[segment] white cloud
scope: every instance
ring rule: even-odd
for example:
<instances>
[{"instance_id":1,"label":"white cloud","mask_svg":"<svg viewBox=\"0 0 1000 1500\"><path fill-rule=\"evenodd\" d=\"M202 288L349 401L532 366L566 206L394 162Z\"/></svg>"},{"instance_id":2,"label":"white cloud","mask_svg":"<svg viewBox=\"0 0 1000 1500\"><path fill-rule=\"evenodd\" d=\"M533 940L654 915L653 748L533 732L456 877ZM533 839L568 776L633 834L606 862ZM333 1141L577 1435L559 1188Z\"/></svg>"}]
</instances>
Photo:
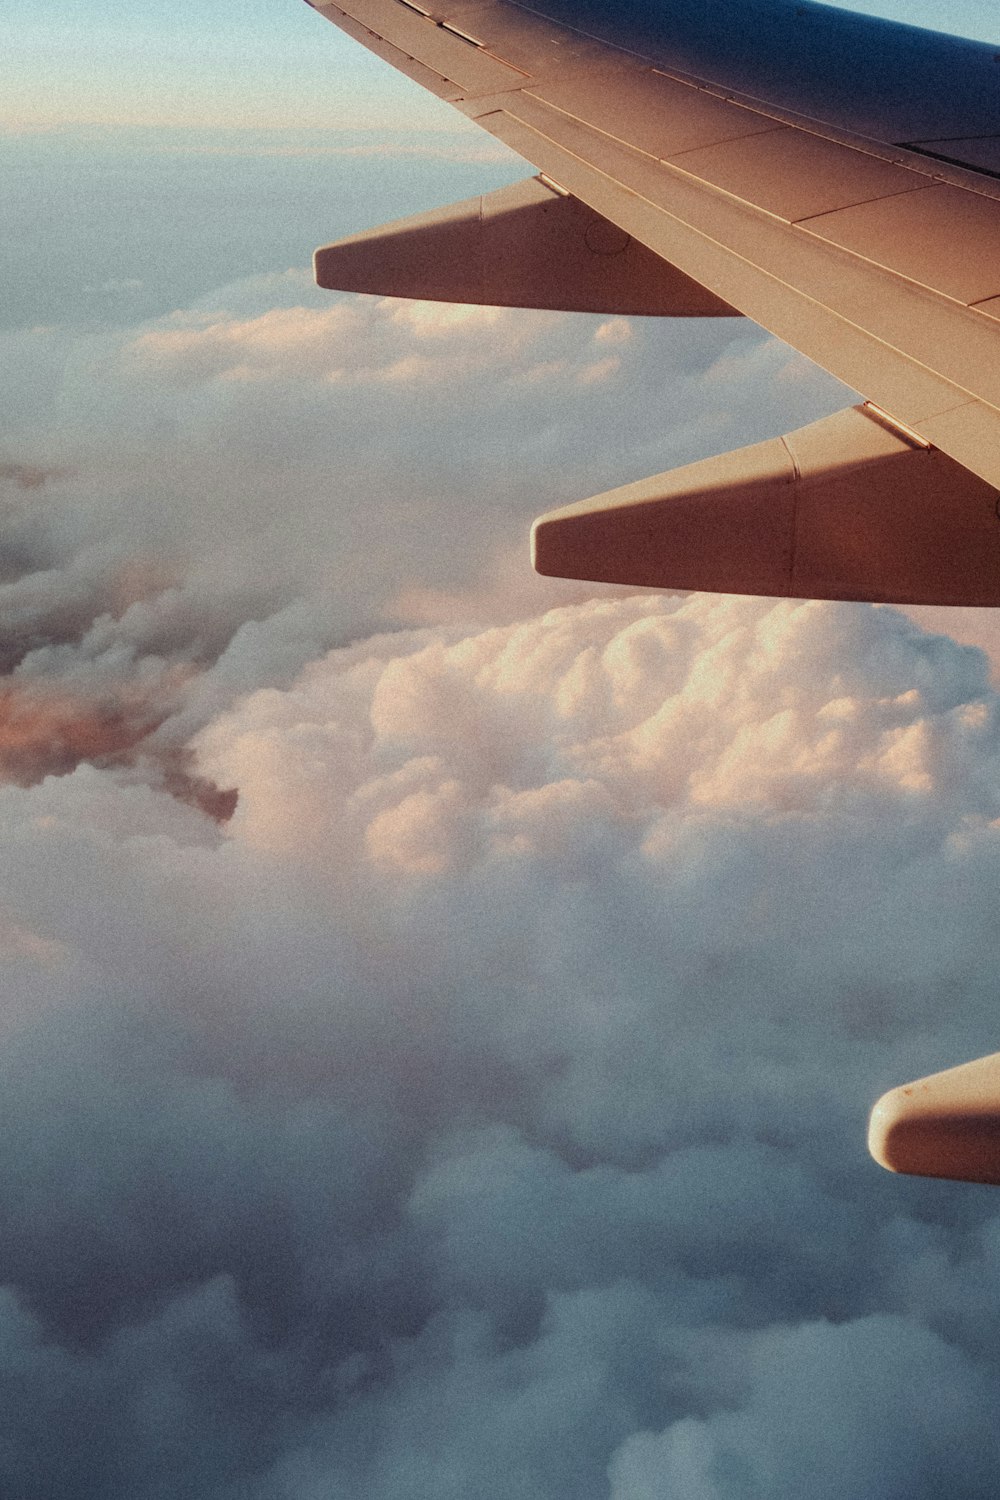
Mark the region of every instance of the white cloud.
<instances>
[{"instance_id":1,"label":"white cloud","mask_svg":"<svg viewBox=\"0 0 1000 1500\"><path fill-rule=\"evenodd\" d=\"M992 1469L998 1222L988 1195L889 1179L863 1153L865 1111L882 1086L989 1047L995 1033L996 883L1000 870L1000 711L978 654L925 635L894 610L620 595L492 627L439 627L367 637L310 662L297 677L213 709L196 740L199 770L241 794L224 829L144 782L141 767L77 771L0 794L0 963L6 972L0 1187L9 1210L0 1263L34 1420L112 1405L70 1481L57 1444L28 1499L115 1465L138 1500L183 1487L216 1500L238 1483L252 1500L302 1495L600 1497L705 1493L727 1500L801 1496L809 1472L840 1476L840 1494L936 1495L979 1496ZM253 640L232 649L232 680L252 689Z\"/></svg>"},{"instance_id":2,"label":"white cloud","mask_svg":"<svg viewBox=\"0 0 1000 1500\"><path fill-rule=\"evenodd\" d=\"M744 419L717 415L719 400L745 401L740 384L749 372L786 402L775 347L745 328L664 330L649 322L321 295L301 272L237 282L192 307L135 328L21 331L5 337L6 352L24 376L0 478L6 502L0 546L0 624L7 661L17 672L18 716L35 725L9 774L65 770L78 759L134 758L135 745L181 750L187 735L234 691L269 682L264 660L280 662L278 682L332 643L405 622L503 619L593 592L588 587L535 579L527 563L527 524L544 509L667 462L683 428L706 448ZM250 626L259 665L234 672L232 651ZM830 402L832 388L820 381L795 392L806 404ZM73 715L93 727L74 738ZM45 704L34 704L34 683L44 684ZM669 386L670 421L661 417Z\"/></svg>"},{"instance_id":3,"label":"white cloud","mask_svg":"<svg viewBox=\"0 0 1000 1500\"><path fill-rule=\"evenodd\" d=\"M998 1454L992 1416L996 1395L996 1375L924 1328L896 1317L874 1316L836 1326L823 1322L759 1334L734 1351L748 1392L735 1410L718 1413L707 1420L685 1417L659 1435L632 1435L611 1462L612 1500L666 1500L678 1494L696 1500L726 1500L738 1496L811 1494L822 1500L865 1500L872 1495L930 1493L934 1483L969 1495L986 1493Z\"/></svg>"},{"instance_id":4,"label":"white cloud","mask_svg":"<svg viewBox=\"0 0 1000 1500\"><path fill-rule=\"evenodd\" d=\"M522 551L527 519L554 504L820 415L833 388L748 327L702 329L319 296L295 273L238 284L158 323L100 333L47 330L10 338L26 379L1 472L0 961L2 1004L0 1392L15 1436L0 1459L3 1483L22 1500L91 1493L257 1500L366 1495L375 1500L607 1500L608 1494L799 1500L816 1465L845 1480L839 1494L939 1496L952 1447L965 1445L944 1487L959 1500L990 1492L1000 1222L987 1195L888 1179L863 1155L864 1114L882 1087L996 1046L996 890L1000 869L1000 712L983 659L885 609L636 595L531 578Z\"/></svg>"}]
</instances>

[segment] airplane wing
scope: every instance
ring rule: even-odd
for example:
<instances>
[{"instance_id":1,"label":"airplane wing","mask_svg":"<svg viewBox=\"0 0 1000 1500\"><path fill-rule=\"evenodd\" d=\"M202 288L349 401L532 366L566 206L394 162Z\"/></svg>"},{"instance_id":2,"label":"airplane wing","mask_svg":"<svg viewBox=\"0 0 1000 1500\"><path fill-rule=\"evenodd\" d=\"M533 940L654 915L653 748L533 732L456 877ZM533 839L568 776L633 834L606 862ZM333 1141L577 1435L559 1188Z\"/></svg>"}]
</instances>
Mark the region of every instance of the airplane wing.
<instances>
[{"instance_id":1,"label":"airplane wing","mask_svg":"<svg viewBox=\"0 0 1000 1500\"><path fill-rule=\"evenodd\" d=\"M546 573L666 587L943 604L1000 605L1000 54L988 47L794 0L542 0L533 8L509 0L311 0L313 8L535 164L541 178L323 248L315 258L321 286L456 300L668 315L746 315L868 397L866 404L776 441L646 480L541 518L534 531L535 566Z\"/></svg>"}]
</instances>

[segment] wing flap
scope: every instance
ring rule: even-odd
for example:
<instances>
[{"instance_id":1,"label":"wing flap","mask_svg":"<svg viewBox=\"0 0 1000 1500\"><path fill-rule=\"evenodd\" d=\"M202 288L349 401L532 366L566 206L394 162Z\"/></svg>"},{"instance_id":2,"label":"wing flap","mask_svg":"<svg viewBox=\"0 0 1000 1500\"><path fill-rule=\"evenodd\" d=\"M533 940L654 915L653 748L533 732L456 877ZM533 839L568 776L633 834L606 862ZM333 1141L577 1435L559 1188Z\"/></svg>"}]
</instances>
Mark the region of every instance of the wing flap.
<instances>
[{"instance_id":1,"label":"wing flap","mask_svg":"<svg viewBox=\"0 0 1000 1500\"><path fill-rule=\"evenodd\" d=\"M883 196L808 218L800 228L966 306L1000 295L1000 202L947 184L921 185L915 173L909 175L918 190Z\"/></svg>"},{"instance_id":2,"label":"wing flap","mask_svg":"<svg viewBox=\"0 0 1000 1500\"><path fill-rule=\"evenodd\" d=\"M606 65L599 71L558 76L528 91L534 98L658 161L686 152L776 129L776 122L767 114L731 102L632 61L624 60L613 70Z\"/></svg>"},{"instance_id":3,"label":"wing flap","mask_svg":"<svg viewBox=\"0 0 1000 1500\"><path fill-rule=\"evenodd\" d=\"M927 179L879 156L845 147L812 132L774 123L771 129L706 148L674 155L669 159L688 174L790 224L856 204L923 187Z\"/></svg>"},{"instance_id":4,"label":"wing flap","mask_svg":"<svg viewBox=\"0 0 1000 1500\"><path fill-rule=\"evenodd\" d=\"M645 587L900 603L1000 605L1000 525L997 490L866 405L840 413L781 438L678 469L544 516L534 524L533 553L536 569L544 574Z\"/></svg>"}]
</instances>

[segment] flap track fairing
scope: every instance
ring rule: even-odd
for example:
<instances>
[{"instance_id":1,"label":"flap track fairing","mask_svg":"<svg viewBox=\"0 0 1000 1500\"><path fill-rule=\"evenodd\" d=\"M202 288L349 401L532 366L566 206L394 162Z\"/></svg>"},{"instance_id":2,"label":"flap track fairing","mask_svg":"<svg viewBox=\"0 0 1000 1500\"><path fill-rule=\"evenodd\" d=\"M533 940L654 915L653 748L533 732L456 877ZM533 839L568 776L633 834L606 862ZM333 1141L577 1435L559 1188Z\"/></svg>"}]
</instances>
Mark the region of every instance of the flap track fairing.
<instances>
[{"instance_id":1,"label":"flap track fairing","mask_svg":"<svg viewBox=\"0 0 1000 1500\"><path fill-rule=\"evenodd\" d=\"M1000 525L997 490L870 405L852 407L786 436L668 472L542 516L532 529L533 564L546 575L657 588L855 601L1000 606Z\"/></svg>"},{"instance_id":2,"label":"flap track fairing","mask_svg":"<svg viewBox=\"0 0 1000 1500\"><path fill-rule=\"evenodd\" d=\"M501 190L382 226L316 250L313 267L317 284L326 289L458 303L638 316L740 316L734 309L549 180L536 177Z\"/></svg>"}]
</instances>

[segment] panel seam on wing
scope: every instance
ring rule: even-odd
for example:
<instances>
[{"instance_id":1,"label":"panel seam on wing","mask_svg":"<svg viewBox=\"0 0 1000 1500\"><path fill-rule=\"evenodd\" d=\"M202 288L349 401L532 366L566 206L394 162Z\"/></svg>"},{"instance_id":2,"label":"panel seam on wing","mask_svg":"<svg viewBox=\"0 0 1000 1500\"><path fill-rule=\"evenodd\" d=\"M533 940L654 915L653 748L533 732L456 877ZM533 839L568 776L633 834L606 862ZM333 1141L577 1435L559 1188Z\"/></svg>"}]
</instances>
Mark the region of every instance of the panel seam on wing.
<instances>
[{"instance_id":1,"label":"panel seam on wing","mask_svg":"<svg viewBox=\"0 0 1000 1500\"><path fill-rule=\"evenodd\" d=\"M866 339L889 350L914 368L924 371L938 383L961 397L956 407L971 403L1000 416L1000 407L973 392L949 375L944 374L874 331L866 327L765 267L761 266L741 252L703 229L690 224L639 190L615 178L602 168L546 134L536 126L520 120L505 109L496 109L474 117L479 123L498 115L506 118L611 185L614 190L628 195L687 232L751 269L760 276L784 288ZM966 305L853 251L848 250L807 230L799 231L825 246L827 251L847 261L860 261L943 300L958 308ZM752 209L786 228L795 229L788 222L763 209ZM707 187L705 183L682 169L661 161L661 165ZM723 189L711 188L717 193L746 208L744 201ZM582 202L587 199L577 192ZM932 415L940 415L940 407ZM583 126L594 134L592 127ZM556 112L555 106L545 105Z\"/></svg>"}]
</instances>

